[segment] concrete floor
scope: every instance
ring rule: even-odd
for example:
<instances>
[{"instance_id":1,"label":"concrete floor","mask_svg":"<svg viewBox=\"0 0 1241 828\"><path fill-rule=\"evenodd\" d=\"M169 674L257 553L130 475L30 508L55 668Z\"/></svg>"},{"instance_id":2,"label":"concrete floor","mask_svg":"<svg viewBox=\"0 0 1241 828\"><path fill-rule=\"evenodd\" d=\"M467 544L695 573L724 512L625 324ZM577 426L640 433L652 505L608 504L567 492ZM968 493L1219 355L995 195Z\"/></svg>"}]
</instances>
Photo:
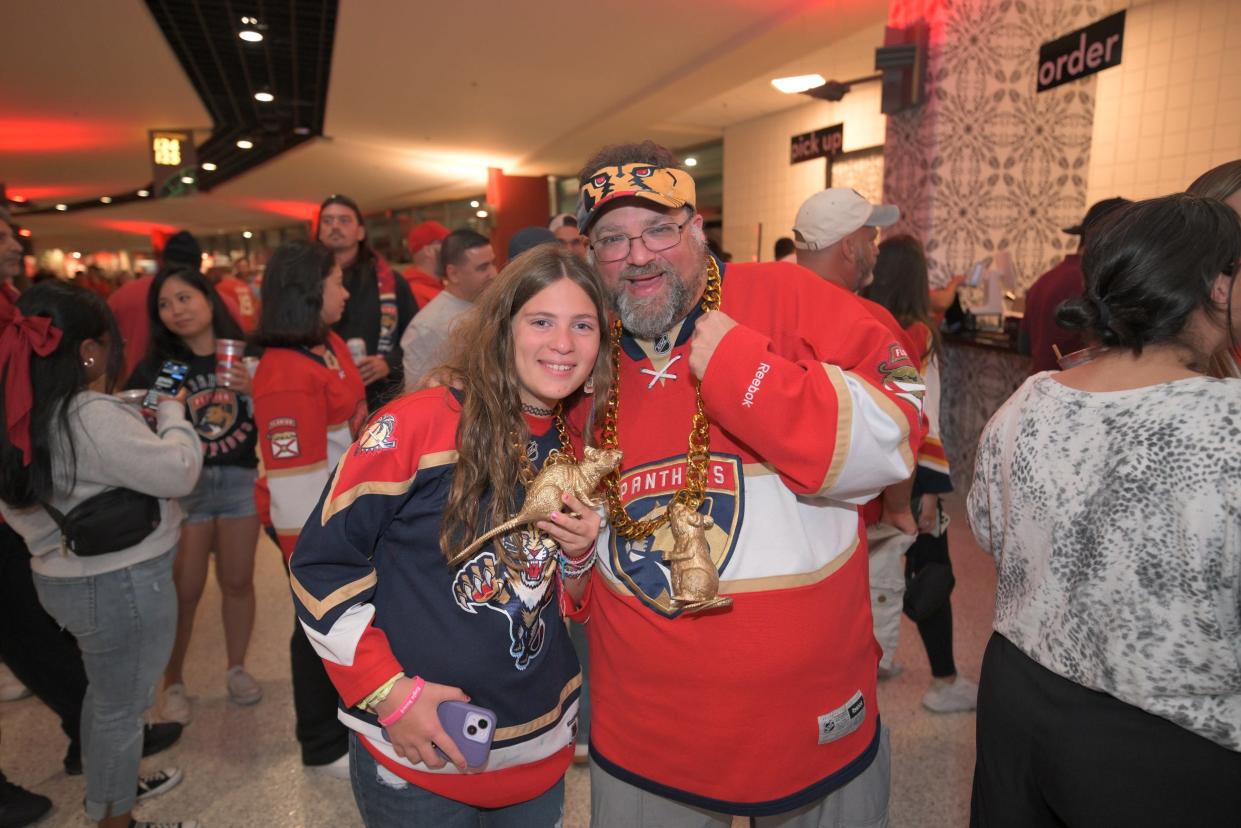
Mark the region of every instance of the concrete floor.
<instances>
[{"instance_id":1,"label":"concrete floor","mask_svg":"<svg viewBox=\"0 0 1241 828\"><path fill-rule=\"evenodd\" d=\"M188 688L196 699L195 718L178 745L143 764L147 770L176 765L185 772L185 781L172 792L139 806L136 815L149 820L195 819L208 828L242 828L246 826L280 826L290 828L350 828L361 825L348 783L304 771L294 739L287 643L292 622L290 598L276 550L263 538L257 567L258 617L248 667L265 688L266 696L258 705L244 709L227 703L223 677L225 667L218 590L211 584L201 606L187 669ZM974 714L930 715L919 702L929 680L929 668L914 626L905 619L898 658L905 671L879 688L882 718L892 732L893 778L890 815L893 827L946 828L966 825L974 754ZM64 775L61 764L66 742L52 714L33 698L0 705L0 766L12 781L51 797L56 807L40 826L89 826L82 812L83 779ZM975 680L993 615L994 571L990 558L980 553L968 530L958 498L950 502L952 553L957 580L954 604L958 669ZM583 828L589 825L589 778L584 768L569 770L565 826Z\"/></svg>"}]
</instances>

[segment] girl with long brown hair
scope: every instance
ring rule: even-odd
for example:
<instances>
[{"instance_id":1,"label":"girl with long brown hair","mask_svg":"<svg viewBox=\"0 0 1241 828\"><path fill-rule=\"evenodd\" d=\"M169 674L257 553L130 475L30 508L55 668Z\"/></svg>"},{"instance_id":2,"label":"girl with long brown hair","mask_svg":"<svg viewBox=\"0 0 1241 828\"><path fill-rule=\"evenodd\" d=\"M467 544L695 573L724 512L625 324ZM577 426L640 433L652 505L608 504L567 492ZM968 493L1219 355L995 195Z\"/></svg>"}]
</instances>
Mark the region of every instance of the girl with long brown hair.
<instances>
[{"instance_id":1,"label":"girl with long brown hair","mask_svg":"<svg viewBox=\"0 0 1241 828\"><path fill-rule=\"evenodd\" d=\"M581 673L559 611L561 601L580 599L591 569L601 517L569 493L553 519L513 530L460 561L471 541L518 511L526 484L550 455L574 457L590 428L571 431L560 412L586 408L582 396L608 387L609 355L601 343L607 320L604 289L592 269L555 245L542 245L513 260L482 295L457 332L457 352L437 374L445 385L404 395L378 411L345 457L303 531L290 563L298 616L341 696L340 718L351 730L350 752L355 796L366 825L444 824L485 814L489 825L556 824L563 804L563 775L573 753ZM495 714L490 754L480 763L461 732L448 733L437 715L440 704L466 700Z\"/></svg>"}]
</instances>

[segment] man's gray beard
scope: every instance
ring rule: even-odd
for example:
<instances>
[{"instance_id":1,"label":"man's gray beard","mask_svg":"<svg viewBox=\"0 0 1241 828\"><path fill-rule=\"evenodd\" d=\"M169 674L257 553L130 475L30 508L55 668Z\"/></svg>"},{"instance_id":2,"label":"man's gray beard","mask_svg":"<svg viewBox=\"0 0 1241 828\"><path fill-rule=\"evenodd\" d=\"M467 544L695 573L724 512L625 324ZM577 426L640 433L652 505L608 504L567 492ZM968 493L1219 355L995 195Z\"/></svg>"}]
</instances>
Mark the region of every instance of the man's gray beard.
<instances>
[{"instance_id":1,"label":"man's gray beard","mask_svg":"<svg viewBox=\"0 0 1241 828\"><path fill-rule=\"evenodd\" d=\"M619 312L624 328L640 339L654 340L671 329L687 312L693 299L690 289L678 274L665 269L663 273L669 289L665 297L655 297L645 300L635 298L625 290L623 279L613 297L613 303Z\"/></svg>"}]
</instances>

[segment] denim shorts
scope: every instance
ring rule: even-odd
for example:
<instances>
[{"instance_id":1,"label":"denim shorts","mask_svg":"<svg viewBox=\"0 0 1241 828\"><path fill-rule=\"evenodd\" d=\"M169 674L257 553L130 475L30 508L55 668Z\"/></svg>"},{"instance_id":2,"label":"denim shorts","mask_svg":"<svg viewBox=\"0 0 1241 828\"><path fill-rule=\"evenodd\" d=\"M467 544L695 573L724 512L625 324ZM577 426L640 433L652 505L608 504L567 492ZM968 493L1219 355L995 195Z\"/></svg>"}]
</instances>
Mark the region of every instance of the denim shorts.
<instances>
[{"instance_id":1,"label":"denim shorts","mask_svg":"<svg viewBox=\"0 0 1241 828\"><path fill-rule=\"evenodd\" d=\"M226 519L251 517L257 514L254 495L257 469L239 466L204 466L196 487L190 495L179 500L188 523L195 523L220 518Z\"/></svg>"}]
</instances>

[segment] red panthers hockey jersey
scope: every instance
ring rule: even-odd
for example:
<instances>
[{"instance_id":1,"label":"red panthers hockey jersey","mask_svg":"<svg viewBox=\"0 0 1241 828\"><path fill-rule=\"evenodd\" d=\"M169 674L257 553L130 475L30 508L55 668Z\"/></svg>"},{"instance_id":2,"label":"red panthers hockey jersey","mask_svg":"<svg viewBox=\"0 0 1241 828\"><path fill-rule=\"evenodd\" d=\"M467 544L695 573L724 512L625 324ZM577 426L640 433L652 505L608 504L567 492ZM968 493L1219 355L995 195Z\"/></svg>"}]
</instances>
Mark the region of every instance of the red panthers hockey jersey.
<instances>
[{"instance_id":1,"label":"red panthers hockey jersey","mask_svg":"<svg viewBox=\"0 0 1241 828\"><path fill-rule=\"evenodd\" d=\"M591 658L591 757L608 772L641 788L697 806L742 816L781 813L821 798L861 773L874 760L879 742L875 684L879 650L872 634L865 541L857 509L885 486L909 477L918 448L923 387L905 348L852 296L790 263L728 265L722 281L722 311L739 323L719 343L701 385L710 427L711 458L703 509L714 521L706 536L731 607L698 615L683 615L670 603L670 572L662 556L674 546L668 528L633 542L606 532L599 539L600 560L577 618L586 619ZM619 441L623 454L620 494L635 519L661 511L685 479L685 452L696 396L688 362L694 325L702 312L697 307L676 329L653 343L623 336L620 371Z\"/></svg>"},{"instance_id":2,"label":"red panthers hockey jersey","mask_svg":"<svg viewBox=\"0 0 1241 828\"><path fill-rule=\"evenodd\" d=\"M274 528L287 561L302 527L328 481L331 472L359 430L366 414L365 394L361 377L342 338L329 332L326 353L321 356L306 348L268 348L263 354L252 385L260 459L256 504L263 524Z\"/></svg>"}]
</instances>

